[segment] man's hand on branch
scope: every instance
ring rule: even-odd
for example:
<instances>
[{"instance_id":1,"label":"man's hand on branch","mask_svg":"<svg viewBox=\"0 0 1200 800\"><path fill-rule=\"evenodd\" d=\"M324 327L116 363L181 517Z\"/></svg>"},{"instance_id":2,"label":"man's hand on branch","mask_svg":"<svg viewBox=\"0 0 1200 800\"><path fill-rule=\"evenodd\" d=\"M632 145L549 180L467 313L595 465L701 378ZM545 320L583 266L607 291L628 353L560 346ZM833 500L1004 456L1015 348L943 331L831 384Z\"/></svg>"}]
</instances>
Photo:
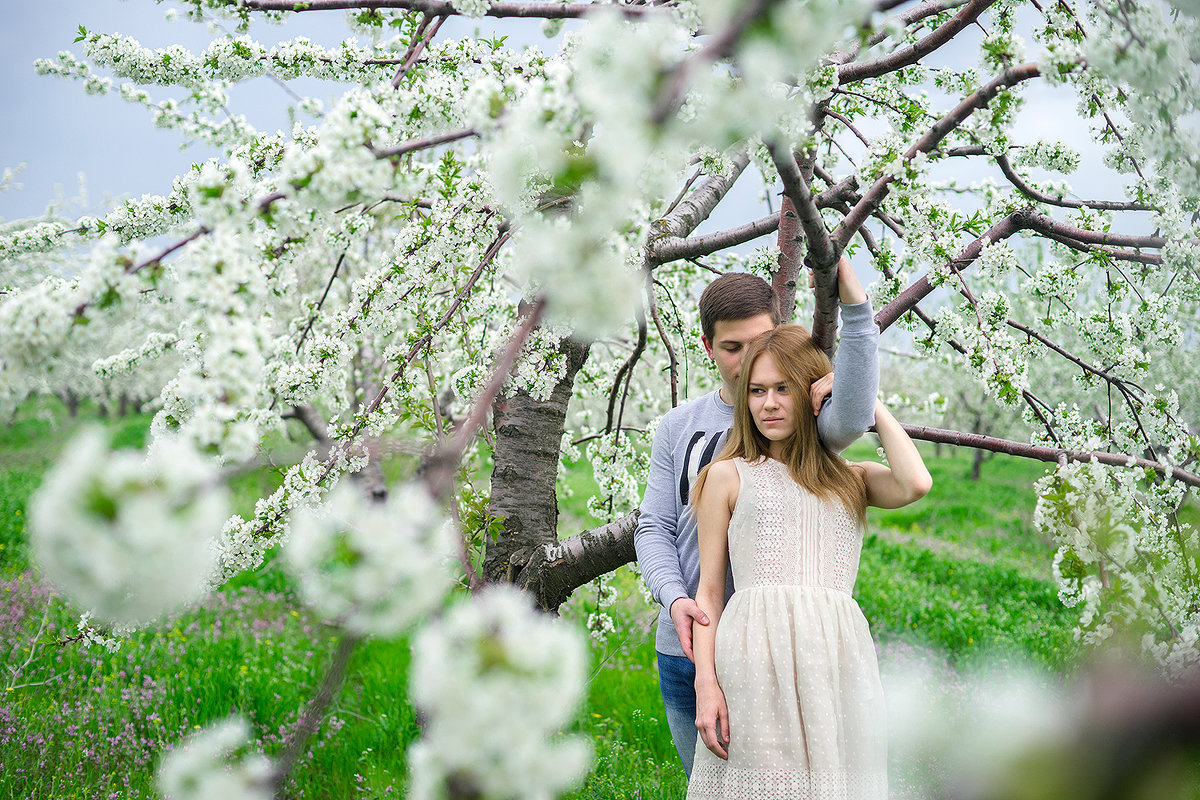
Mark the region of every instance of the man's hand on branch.
<instances>
[{"instance_id":1,"label":"man's hand on branch","mask_svg":"<svg viewBox=\"0 0 1200 800\"><path fill-rule=\"evenodd\" d=\"M845 305L857 305L867 300L867 294L848 259L844 255L839 258L838 267L838 278L839 300Z\"/></svg>"},{"instance_id":2,"label":"man's hand on branch","mask_svg":"<svg viewBox=\"0 0 1200 800\"><path fill-rule=\"evenodd\" d=\"M844 255L839 257L838 266L838 278L839 300L843 303L849 305L858 304L867 300L867 294L848 259ZM810 265L807 271L809 288L815 288L816 284L814 272Z\"/></svg>"}]
</instances>

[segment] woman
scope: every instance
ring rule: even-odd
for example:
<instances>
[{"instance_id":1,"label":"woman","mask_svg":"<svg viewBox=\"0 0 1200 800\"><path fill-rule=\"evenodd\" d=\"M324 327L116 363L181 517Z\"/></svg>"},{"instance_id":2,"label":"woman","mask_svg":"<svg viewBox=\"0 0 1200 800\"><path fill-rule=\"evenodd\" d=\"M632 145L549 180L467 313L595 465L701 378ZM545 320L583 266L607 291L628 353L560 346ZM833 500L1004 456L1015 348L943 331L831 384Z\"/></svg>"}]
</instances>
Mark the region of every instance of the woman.
<instances>
[{"instance_id":1,"label":"woman","mask_svg":"<svg viewBox=\"0 0 1200 800\"><path fill-rule=\"evenodd\" d=\"M801 327L784 325L755 339L746 350L734 412L734 426L725 449L697 480L694 503L699 524L700 584L696 600L713 624L693 627L699 735L688 800L791 798L798 800L885 800L887 795L884 705L874 648L866 620L850 595L857 572L865 506L901 507L927 494L932 482L915 446L882 404L876 404L876 428L890 465L846 462L820 445L813 416L806 412L810 384L831 370L828 360ZM731 562L737 591L724 603L725 576Z\"/></svg>"}]
</instances>

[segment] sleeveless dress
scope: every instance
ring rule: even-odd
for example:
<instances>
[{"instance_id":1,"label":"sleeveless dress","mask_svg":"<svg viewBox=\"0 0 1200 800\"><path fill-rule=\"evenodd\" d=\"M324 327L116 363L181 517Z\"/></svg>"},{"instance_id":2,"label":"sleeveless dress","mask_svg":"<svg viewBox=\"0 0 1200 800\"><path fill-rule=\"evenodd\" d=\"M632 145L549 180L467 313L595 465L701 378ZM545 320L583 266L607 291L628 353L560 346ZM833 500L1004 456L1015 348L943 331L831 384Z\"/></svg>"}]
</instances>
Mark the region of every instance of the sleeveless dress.
<instances>
[{"instance_id":1,"label":"sleeveless dress","mask_svg":"<svg viewBox=\"0 0 1200 800\"><path fill-rule=\"evenodd\" d=\"M716 758L698 737L687 799L697 800L886 800L886 720L875 649L866 620L851 595L859 563L862 533L852 515L840 504L821 500L796 484L783 463L769 458L753 462L734 459L742 483L729 526L728 547L736 590L719 618L715 648L717 677L726 697L730 718L729 761Z\"/></svg>"}]
</instances>

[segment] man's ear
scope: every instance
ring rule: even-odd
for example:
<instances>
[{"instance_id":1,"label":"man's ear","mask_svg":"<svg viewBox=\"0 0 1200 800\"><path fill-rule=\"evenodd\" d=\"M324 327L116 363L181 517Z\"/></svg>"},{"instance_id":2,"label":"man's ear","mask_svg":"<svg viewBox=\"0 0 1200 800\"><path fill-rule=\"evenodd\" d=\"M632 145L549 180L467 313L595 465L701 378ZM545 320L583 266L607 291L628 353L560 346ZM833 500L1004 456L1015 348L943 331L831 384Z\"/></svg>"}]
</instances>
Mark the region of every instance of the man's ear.
<instances>
[{"instance_id":1,"label":"man's ear","mask_svg":"<svg viewBox=\"0 0 1200 800\"><path fill-rule=\"evenodd\" d=\"M706 336L702 334L701 340L706 352L710 359L713 358L713 354L712 345L709 341Z\"/></svg>"}]
</instances>

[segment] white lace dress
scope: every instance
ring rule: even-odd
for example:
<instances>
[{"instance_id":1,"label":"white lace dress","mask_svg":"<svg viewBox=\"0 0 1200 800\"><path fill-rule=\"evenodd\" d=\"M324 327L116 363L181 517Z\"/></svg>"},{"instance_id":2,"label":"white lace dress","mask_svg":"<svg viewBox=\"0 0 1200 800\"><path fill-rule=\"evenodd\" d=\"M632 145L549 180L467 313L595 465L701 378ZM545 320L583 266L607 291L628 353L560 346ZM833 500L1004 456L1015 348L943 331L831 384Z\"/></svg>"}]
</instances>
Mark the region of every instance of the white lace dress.
<instances>
[{"instance_id":1,"label":"white lace dress","mask_svg":"<svg viewBox=\"0 0 1200 800\"><path fill-rule=\"evenodd\" d=\"M698 738L687 798L695 800L887 800L886 727L883 695L874 647L867 622L850 593L855 582L861 547L861 530L845 507L816 498L793 481L783 463L768 458L752 463L736 459L741 486L729 527L728 545L736 590L722 613L716 635L716 670L730 713L729 761L716 758Z\"/></svg>"}]
</instances>

